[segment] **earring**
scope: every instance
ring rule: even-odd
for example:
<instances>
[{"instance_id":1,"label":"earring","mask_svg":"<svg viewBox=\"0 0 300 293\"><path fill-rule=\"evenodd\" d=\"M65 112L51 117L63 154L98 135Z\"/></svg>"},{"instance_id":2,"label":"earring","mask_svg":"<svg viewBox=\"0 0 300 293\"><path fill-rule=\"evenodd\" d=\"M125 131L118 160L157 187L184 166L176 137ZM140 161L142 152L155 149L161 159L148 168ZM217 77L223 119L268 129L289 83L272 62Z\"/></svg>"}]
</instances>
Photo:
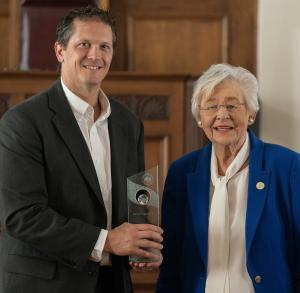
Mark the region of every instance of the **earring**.
<instances>
[{"instance_id":1,"label":"earring","mask_svg":"<svg viewBox=\"0 0 300 293\"><path fill-rule=\"evenodd\" d=\"M198 126L202 128L202 121L200 121L202 120L198 121Z\"/></svg>"},{"instance_id":2,"label":"earring","mask_svg":"<svg viewBox=\"0 0 300 293\"><path fill-rule=\"evenodd\" d=\"M252 123L254 122L254 118L253 117L249 117L249 123L253 124Z\"/></svg>"}]
</instances>

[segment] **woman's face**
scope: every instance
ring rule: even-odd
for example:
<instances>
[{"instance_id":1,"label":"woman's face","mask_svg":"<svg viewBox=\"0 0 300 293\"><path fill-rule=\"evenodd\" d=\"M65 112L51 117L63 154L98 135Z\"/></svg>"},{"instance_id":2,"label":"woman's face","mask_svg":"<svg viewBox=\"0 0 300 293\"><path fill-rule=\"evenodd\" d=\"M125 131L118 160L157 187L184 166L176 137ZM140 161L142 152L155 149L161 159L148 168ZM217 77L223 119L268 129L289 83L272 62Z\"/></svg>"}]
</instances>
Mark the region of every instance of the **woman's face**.
<instances>
[{"instance_id":1,"label":"woman's face","mask_svg":"<svg viewBox=\"0 0 300 293\"><path fill-rule=\"evenodd\" d=\"M203 130L208 138L214 145L217 148L226 148L228 147L238 149L243 145L248 125L252 124L254 121L256 113L250 113L248 109L242 92L237 82L230 80L226 80L216 86L211 96L203 98L199 109L200 119L199 125Z\"/></svg>"}]
</instances>

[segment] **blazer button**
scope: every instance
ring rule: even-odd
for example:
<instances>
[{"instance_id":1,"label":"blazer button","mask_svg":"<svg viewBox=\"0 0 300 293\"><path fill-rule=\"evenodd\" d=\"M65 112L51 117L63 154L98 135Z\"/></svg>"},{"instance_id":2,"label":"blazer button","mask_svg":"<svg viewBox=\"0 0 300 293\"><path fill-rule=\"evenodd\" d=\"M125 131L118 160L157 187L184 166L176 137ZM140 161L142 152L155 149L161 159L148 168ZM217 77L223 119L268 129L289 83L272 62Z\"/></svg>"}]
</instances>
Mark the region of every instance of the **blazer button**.
<instances>
[{"instance_id":1,"label":"blazer button","mask_svg":"<svg viewBox=\"0 0 300 293\"><path fill-rule=\"evenodd\" d=\"M255 281L258 285L259 284L262 282L262 277L258 275L255 277Z\"/></svg>"}]
</instances>

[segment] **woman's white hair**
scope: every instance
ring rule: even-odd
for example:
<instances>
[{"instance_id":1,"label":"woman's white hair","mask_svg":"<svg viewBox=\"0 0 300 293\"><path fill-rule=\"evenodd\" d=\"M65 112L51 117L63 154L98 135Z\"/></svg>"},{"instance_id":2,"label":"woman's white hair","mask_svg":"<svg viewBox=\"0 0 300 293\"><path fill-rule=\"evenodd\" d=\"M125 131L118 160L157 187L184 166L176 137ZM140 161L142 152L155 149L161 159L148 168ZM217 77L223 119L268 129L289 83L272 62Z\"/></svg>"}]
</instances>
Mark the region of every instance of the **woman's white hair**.
<instances>
[{"instance_id":1,"label":"woman's white hair","mask_svg":"<svg viewBox=\"0 0 300 293\"><path fill-rule=\"evenodd\" d=\"M258 95L258 83L256 78L251 72L244 68L240 67L235 67L228 64L216 64L211 66L207 71L205 71L195 83L194 85L191 103L192 113L196 120L199 121L199 106L203 97L209 97L213 94L214 88L225 80L232 80L236 82L240 87L244 95L245 100L247 107L250 112L258 112L259 108Z\"/></svg>"}]
</instances>

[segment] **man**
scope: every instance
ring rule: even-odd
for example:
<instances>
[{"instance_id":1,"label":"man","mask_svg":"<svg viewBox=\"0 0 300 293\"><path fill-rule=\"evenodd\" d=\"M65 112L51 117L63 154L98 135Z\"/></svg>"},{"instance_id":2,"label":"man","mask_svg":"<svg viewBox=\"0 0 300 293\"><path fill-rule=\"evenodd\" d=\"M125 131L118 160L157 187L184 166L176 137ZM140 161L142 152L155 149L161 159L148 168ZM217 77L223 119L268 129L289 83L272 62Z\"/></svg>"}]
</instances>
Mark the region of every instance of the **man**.
<instances>
[{"instance_id":1,"label":"man","mask_svg":"<svg viewBox=\"0 0 300 293\"><path fill-rule=\"evenodd\" d=\"M74 10L62 19L57 28L56 56L61 66L61 78L48 90L35 96L7 112L0 122L0 202L1 222L4 226L4 230L0 235L0 293L57 293L132 292L127 255L132 255L159 260L149 266L157 266L161 263L162 231L159 227L147 224L126 224L127 215L126 178L143 170L144 166L143 147L143 128L141 122L132 114L117 102L107 98L101 89L101 84L110 67L116 38L114 25L108 13L95 7L87 7Z\"/></svg>"}]
</instances>

